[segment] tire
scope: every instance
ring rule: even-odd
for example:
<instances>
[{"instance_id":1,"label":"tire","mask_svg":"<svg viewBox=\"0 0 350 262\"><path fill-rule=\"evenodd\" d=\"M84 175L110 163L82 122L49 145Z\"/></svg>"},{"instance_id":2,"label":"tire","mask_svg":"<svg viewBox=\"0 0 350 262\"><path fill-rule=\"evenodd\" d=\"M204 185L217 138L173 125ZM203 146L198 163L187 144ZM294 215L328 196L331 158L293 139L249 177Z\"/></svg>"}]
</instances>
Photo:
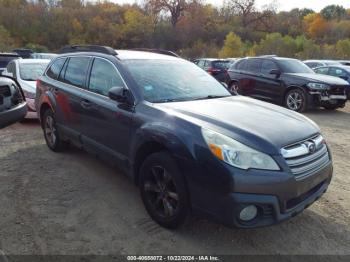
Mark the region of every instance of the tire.
<instances>
[{"instance_id":1,"label":"tire","mask_svg":"<svg viewBox=\"0 0 350 262\"><path fill-rule=\"evenodd\" d=\"M339 108L341 106L337 105L324 105L323 107L327 110L335 110Z\"/></svg>"},{"instance_id":2,"label":"tire","mask_svg":"<svg viewBox=\"0 0 350 262\"><path fill-rule=\"evenodd\" d=\"M239 86L238 87L238 82L231 82L228 87L228 91L232 94L238 94Z\"/></svg>"},{"instance_id":3,"label":"tire","mask_svg":"<svg viewBox=\"0 0 350 262\"><path fill-rule=\"evenodd\" d=\"M301 89L292 89L286 94L284 103L285 107L293 111L300 112L305 112L307 109L307 97L305 92Z\"/></svg>"},{"instance_id":4,"label":"tire","mask_svg":"<svg viewBox=\"0 0 350 262\"><path fill-rule=\"evenodd\" d=\"M165 152L159 152L151 155L141 164L139 182L141 197L148 213L155 222L164 227L169 229L173 229L177 228L183 224L189 216L190 206L186 183L181 173L180 173L176 163L169 153Z\"/></svg>"},{"instance_id":5,"label":"tire","mask_svg":"<svg viewBox=\"0 0 350 262\"><path fill-rule=\"evenodd\" d=\"M55 118L54 114L51 109L47 109L44 113L42 118L43 128L44 135L47 146L53 151L55 152L59 152L63 150L67 147L67 142L62 140L60 135L57 130Z\"/></svg>"}]
</instances>

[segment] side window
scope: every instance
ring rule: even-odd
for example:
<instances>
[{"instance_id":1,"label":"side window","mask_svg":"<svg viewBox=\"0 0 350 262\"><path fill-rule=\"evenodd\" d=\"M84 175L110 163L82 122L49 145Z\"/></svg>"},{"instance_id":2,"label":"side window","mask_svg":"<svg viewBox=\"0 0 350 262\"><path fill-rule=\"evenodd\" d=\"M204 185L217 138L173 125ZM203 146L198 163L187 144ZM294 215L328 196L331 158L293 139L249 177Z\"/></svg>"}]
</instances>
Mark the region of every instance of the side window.
<instances>
[{"instance_id":1,"label":"side window","mask_svg":"<svg viewBox=\"0 0 350 262\"><path fill-rule=\"evenodd\" d=\"M73 57L69 59L64 76L64 82L78 87L83 88L88 70L89 63L90 59L89 57Z\"/></svg>"},{"instance_id":2,"label":"side window","mask_svg":"<svg viewBox=\"0 0 350 262\"><path fill-rule=\"evenodd\" d=\"M246 71L247 71L251 72L256 73L260 72L261 62L261 60L255 59L249 59L251 60L247 60Z\"/></svg>"},{"instance_id":3,"label":"side window","mask_svg":"<svg viewBox=\"0 0 350 262\"><path fill-rule=\"evenodd\" d=\"M321 67L323 68L319 68L315 70L316 73L321 74L327 75L329 70L329 68L327 67Z\"/></svg>"},{"instance_id":4,"label":"side window","mask_svg":"<svg viewBox=\"0 0 350 262\"><path fill-rule=\"evenodd\" d=\"M94 61L91 71L90 79L89 84L89 90L96 93L107 96L109 91L113 87L125 87L124 83L119 73L113 64L107 61L102 59L96 58Z\"/></svg>"},{"instance_id":5,"label":"side window","mask_svg":"<svg viewBox=\"0 0 350 262\"><path fill-rule=\"evenodd\" d=\"M330 75L339 77L343 77L347 75L346 72L341 69L337 68L330 68Z\"/></svg>"},{"instance_id":6,"label":"side window","mask_svg":"<svg viewBox=\"0 0 350 262\"><path fill-rule=\"evenodd\" d=\"M246 68L247 60L242 60L240 61L239 61L233 65L233 68L236 68L238 70L245 70Z\"/></svg>"},{"instance_id":7,"label":"side window","mask_svg":"<svg viewBox=\"0 0 350 262\"><path fill-rule=\"evenodd\" d=\"M278 67L273 61L265 60L262 62L261 69L261 73L265 75L270 75L270 72L273 70L278 70Z\"/></svg>"},{"instance_id":8,"label":"side window","mask_svg":"<svg viewBox=\"0 0 350 262\"><path fill-rule=\"evenodd\" d=\"M53 63L47 71L46 74L49 77L53 79L58 79L59 74L66 59L64 58L60 58L53 62Z\"/></svg>"}]
</instances>

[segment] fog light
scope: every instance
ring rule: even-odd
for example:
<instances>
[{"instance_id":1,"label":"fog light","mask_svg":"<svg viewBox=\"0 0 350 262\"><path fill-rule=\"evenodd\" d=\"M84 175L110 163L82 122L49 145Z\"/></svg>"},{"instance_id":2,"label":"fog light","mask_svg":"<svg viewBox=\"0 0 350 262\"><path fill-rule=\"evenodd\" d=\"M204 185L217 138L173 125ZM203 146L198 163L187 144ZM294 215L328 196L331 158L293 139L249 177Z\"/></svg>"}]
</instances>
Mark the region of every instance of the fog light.
<instances>
[{"instance_id":1,"label":"fog light","mask_svg":"<svg viewBox=\"0 0 350 262\"><path fill-rule=\"evenodd\" d=\"M251 205L242 209L239 215L240 220L247 222L252 220L257 217L258 212L257 207L253 205Z\"/></svg>"}]
</instances>

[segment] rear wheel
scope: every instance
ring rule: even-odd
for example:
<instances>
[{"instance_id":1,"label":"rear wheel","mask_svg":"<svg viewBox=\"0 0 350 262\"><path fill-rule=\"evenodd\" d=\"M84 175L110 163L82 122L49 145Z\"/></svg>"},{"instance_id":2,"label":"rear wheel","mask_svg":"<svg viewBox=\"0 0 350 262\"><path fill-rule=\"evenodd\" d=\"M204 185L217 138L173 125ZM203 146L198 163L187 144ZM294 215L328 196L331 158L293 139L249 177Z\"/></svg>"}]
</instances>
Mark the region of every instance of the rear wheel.
<instances>
[{"instance_id":1,"label":"rear wheel","mask_svg":"<svg viewBox=\"0 0 350 262\"><path fill-rule=\"evenodd\" d=\"M289 109L293 111L299 112L303 112L307 110L307 99L306 95L304 91L300 89L292 89L294 90L290 90L285 97L285 106Z\"/></svg>"},{"instance_id":2,"label":"rear wheel","mask_svg":"<svg viewBox=\"0 0 350 262\"><path fill-rule=\"evenodd\" d=\"M184 223L189 214L189 203L187 190L185 180L180 172L174 159L166 152L159 152L151 155L145 160L140 169L140 190L142 199L146 209L152 219L162 226L168 228L173 229L178 227Z\"/></svg>"},{"instance_id":3,"label":"rear wheel","mask_svg":"<svg viewBox=\"0 0 350 262\"><path fill-rule=\"evenodd\" d=\"M44 113L42 119L43 130L45 139L48 147L53 151L57 152L62 150L67 146L67 142L61 140L61 138L57 129L56 122L54 114L51 109L47 109Z\"/></svg>"},{"instance_id":4,"label":"rear wheel","mask_svg":"<svg viewBox=\"0 0 350 262\"><path fill-rule=\"evenodd\" d=\"M239 88L238 83L239 82L232 82L229 84L229 88L228 89L231 94L235 94L238 93Z\"/></svg>"}]
</instances>

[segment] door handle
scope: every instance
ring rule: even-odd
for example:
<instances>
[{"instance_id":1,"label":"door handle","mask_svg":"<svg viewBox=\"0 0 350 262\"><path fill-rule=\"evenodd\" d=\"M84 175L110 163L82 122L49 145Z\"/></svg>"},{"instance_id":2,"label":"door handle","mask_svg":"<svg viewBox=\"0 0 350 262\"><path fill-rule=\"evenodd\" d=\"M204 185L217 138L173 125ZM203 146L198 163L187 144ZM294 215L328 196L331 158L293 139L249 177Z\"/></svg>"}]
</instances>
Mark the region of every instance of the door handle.
<instances>
[{"instance_id":1,"label":"door handle","mask_svg":"<svg viewBox=\"0 0 350 262\"><path fill-rule=\"evenodd\" d=\"M92 107L92 103L90 101L86 100L82 100L81 103L80 103L83 108L87 109Z\"/></svg>"}]
</instances>

